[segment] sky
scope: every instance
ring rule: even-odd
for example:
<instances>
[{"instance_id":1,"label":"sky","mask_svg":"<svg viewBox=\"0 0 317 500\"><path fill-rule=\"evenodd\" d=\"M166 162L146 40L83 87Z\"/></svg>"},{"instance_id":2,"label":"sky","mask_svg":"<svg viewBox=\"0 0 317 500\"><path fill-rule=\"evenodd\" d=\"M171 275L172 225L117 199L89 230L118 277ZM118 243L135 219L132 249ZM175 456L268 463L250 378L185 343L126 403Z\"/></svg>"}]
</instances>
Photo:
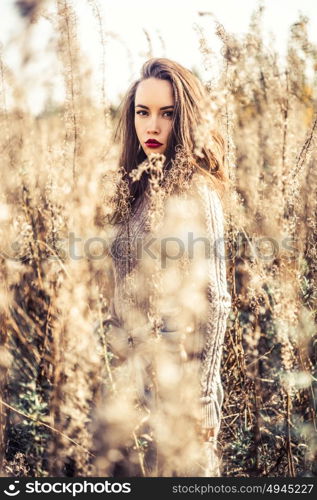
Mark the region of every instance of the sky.
<instances>
[{"instance_id":1,"label":"sky","mask_svg":"<svg viewBox=\"0 0 317 500\"><path fill-rule=\"evenodd\" d=\"M204 80L215 78L216 64L220 59L221 44L215 34L215 20L221 23L226 30L242 37L248 29L251 14L258 6L258 0L159 0L155 2L140 0L98 0L102 15L104 32L107 41L106 50L105 81L109 100L117 106L123 94L131 82L139 77L139 73L142 65L148 57L148 45L145 30L150 35L154 57L168 57L191 69L195 68ZM62 77L54 51L56 37L52 23L43 18L26 33L24 21L20 18L14 6L14 0L0 0L0 47L4 61L14 73L15 77L25 84L27 105L35 113L40 112L49 92L54 102L63 99ZM267 46L274 40L276 48L281 55L285 54L288 30L291 24L297 20L300 12L310 18L309 28L310 40L317 44L317 11L314 0L262 0L264 6L263 27L264 38ZM98 28L88 0L73 0L78 18L79 40L86 58L85 66L91 68L97 97L102 74L101 66L102 54L99 39ZM197 25L202 30L214 55L212 60L216 63L212 68L205 67L203 55L199 52L199 36ZM48 12L54 8L55 1L46 0ZM199 16L198 12L208 12L212 15Z\"/></svg>"}]
</instances>

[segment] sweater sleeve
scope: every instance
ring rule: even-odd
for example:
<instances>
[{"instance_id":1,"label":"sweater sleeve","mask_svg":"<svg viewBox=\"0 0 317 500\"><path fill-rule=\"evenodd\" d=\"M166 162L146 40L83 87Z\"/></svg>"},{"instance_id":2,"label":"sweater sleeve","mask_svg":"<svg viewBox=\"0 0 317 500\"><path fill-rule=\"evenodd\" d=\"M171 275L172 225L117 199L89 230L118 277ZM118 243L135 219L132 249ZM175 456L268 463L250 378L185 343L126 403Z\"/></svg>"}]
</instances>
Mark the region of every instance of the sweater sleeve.
<instances>
[{"instance_id":1,"label":"sweater sleeve","mask_svg":"<svg viewBox=\"0 0 317 500\"><path fill-rule=\"evenodd\" d=\"M231 307L231 297L227 289L224 235L224 217L221 202L217 192L206 185L200 186L200 197L203 207L207 236L211 244L206 267L208 276L207 283L207 313L199 327L202 338L203 347L201 353L201 373L200 378L201 388L202 428L208 428L214 427L218 431L220 426L221 410L223 395L220 373L220 365L226 327L226 323Z\"/></svg>"},{"instance_id":2,"label":"sweater sleeve","mask_svg":"<svg viewBox=\"0 0 317 500\"><path fill-rule=\"evenodd\" d=\"M185 258L168 262L167 272L184 261L185 265L178 274L179 282L169 295L165 290L166 301L170 309L163 316L163 332L166 337L174 338L183 337L185 358L193 361L193 371L197 372L200 391L201 427L205 429L212 428L217 432L220 426L223 392L220 374L220 365L227 320L231 307L231 297L227 289L224 231L224 216L221 202L217 192L204 181L196 183L188 196L183 199L180 206L175 205L168 213L164 226L166 232L164 236L175 235L177 241L182 243L182 248L187 250L184 254Z\"/></svg>"}]
</instances>

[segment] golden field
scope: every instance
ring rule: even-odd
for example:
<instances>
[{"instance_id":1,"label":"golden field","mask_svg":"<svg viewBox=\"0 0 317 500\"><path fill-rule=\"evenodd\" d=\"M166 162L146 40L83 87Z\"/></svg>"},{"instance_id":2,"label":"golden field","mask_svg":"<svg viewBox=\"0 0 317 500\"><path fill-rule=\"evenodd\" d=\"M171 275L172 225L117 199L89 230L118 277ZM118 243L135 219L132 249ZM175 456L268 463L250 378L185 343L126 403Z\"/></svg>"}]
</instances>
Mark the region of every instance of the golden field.
<instances>
[{"instance_id":1,"label":"golden field","mask_svg":"<svg viewBox=\"0 0 317 500\"><path fill-rule=\"evenodd\" d=\"M0 145L1 149L0 218L1 251L0 418L0 464L2 476L94 476L107 474L109 463L121 456L116 447L116 434L112 434L110 451L105 419L107 411L103 393L116 391L113 381L115 361L107 346L109 305L113 290L111 259L100 243L112 238L111 228L106 223L115 186L119 145L112 139L119 111L109 103L103 82L100 88L100 103L90 99L91 75L84 64L76 29L76 13L71 2L58 0L56 14L51 19L57 34L56 51L59 57L66 98L62 105L47 104L47 108L37 117L24 107L27 88L14 74L1 57ZM231 187L226 212L226 239L228 282L233 304L228 322L222 367L225 396L219 446L222 453L222 476L314 476L317 472L316 386L317 256L316 89L311 73L317 69L317 48L307 38L307 19L301 18L290 29L286 63L281 65L275 52L264 44L260 30L261 14L260 8L251 18L249 31L239 40L219 26L215 29L222 43L223 66L218 80L207 85L214 113L226 143L226 159ZM111 410L117 417L118 429L125 429L127 442L134 451L137 474L146 475L142 457L149 438L131 405L124 408L114 405ZM32 1L24 12L22 38L27 41L29 31L45 12L40 2ZM90 0L102 46L107 50L98 3ZM168 464L181 459L177 445L167 440L165 445ZM212 64L212 55L201 32L200 47L206 64ZM26 42L24 46L24 64L29 65L34 54ZM77 245L70 247L70 238L77 238ZM187 431L179 428L179 436Z\"/></svg>"}]
</instances>

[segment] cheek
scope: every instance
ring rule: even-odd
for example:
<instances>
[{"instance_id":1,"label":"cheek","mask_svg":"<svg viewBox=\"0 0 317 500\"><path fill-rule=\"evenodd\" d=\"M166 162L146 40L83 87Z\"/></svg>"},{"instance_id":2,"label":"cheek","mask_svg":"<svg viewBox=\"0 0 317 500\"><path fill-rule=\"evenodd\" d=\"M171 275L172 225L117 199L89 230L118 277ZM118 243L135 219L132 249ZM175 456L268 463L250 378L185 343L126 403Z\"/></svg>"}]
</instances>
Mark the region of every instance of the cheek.
<instances>
[{"instance_id":1,"label":"cheek","mask_svg":"<svg viewBox=\"0 0 317 500\"><path fill-rule=\"evenodd\" d=\"M166 129L167 136L169 137L172 131L172 122L168 123L168 125Z\"/></svg>"}]
</instances>

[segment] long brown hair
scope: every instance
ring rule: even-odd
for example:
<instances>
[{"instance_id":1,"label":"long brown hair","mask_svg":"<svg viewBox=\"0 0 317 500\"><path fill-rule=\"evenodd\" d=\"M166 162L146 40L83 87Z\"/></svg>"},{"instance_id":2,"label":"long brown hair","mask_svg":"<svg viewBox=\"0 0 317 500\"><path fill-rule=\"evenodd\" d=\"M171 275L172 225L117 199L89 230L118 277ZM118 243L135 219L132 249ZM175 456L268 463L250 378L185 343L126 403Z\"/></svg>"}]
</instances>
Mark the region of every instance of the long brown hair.
<instances>
[{"instance_id":1,"label":"long brown hair","mask_svg":"<svg viewBox=\"0 0 317 500\"><path fill-rule=\"evenodd\" d=\"M130 86L119 108L119 119L114 138L115 142L119 139L121 148L119 161L121 176L121 183L117 190L117 206L110 222L115 223L122 219L122 198L123 192L128 197L131 208L143 194L148 183L148 174L145 170L139 179L133 182L129 174L148 158L140 146L135 129L134 121L135 107L135 96L137 88L140 82L151 77L169 81L172 85L175 103L171 133L164 153L165 159L163 170L165 177L172 168L177 158L177 150L187 157L187 164L192 170L199 171L206 175L221 197L225 190L228 179L224 162L224 142L222 136L215 130L208 130L208 138L201 145L197 139L197 132L205 127L204 114L208 108L210 100L202 83L192 72L176 62L166 58L151 58L143 64L141 71L141 77ZM194 153L199 147L199 154Z\"/></svg>"}]
</instances>

